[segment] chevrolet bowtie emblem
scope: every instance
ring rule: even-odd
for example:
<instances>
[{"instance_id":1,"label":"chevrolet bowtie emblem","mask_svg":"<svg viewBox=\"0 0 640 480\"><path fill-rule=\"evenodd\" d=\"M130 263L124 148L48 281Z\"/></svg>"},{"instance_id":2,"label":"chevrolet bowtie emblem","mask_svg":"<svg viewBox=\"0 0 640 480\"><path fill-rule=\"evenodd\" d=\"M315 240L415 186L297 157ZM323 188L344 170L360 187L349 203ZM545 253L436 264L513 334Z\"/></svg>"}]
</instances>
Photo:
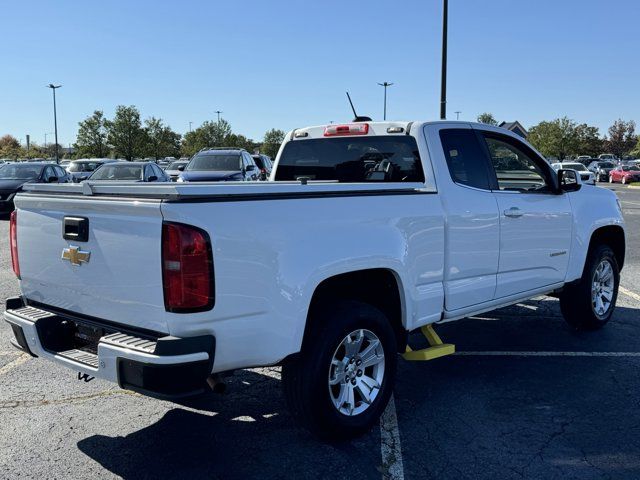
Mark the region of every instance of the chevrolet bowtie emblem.
<instances>
[{"instance_id":1,"label":"chevrolet bowtie emblem","mask_svg":"<svg viewBox=\"0 0 640 480\"><path fill-rule=\"evenodd\" d=\"M81 263L85 263L89 262L90 256L90 252L81 251L79 247L73 246L69 246L68 248L64 248L62 252L62 260L68 260L73 265L79 266Z\"/></svg>"}]
</instances>

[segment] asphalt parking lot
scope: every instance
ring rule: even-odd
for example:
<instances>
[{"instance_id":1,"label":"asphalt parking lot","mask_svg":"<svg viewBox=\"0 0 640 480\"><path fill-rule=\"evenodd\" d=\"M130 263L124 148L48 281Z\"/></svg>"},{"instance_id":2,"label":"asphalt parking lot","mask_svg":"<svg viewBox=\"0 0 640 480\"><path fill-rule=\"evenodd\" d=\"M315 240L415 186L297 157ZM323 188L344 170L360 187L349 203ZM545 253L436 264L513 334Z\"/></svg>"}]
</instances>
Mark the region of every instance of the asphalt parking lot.
<instances>
[{"instance_id":1,"label":"asphalt parking lot","mask_svg":"<svg viewBox=\"0 0 640 480\"><path fill-rule=\"evenodd\" d=\"M325 445L293 426L280 392L279 368L252 369L234 374L224 395L212 394L180 405L139 396L98 380L86 383L77 380L74 372L27 356L11 349L9 326L0 321L0 478L327 478L488 479L531 478L557 479L640 478L640 215L640 189L616 186L628 227L627 257L617 308L612 322L599 332L574 333L561 318L557 300L545 297L436 328L445 341L455 343L459 354L430 362L400 362L394 403L385 414L380 428L349 444ZM8 221L0 219L0 297L18 294L18 286L11 269L8 247ZM421 342L416 334L411 342Z\"/></svg>"}]
</instances>

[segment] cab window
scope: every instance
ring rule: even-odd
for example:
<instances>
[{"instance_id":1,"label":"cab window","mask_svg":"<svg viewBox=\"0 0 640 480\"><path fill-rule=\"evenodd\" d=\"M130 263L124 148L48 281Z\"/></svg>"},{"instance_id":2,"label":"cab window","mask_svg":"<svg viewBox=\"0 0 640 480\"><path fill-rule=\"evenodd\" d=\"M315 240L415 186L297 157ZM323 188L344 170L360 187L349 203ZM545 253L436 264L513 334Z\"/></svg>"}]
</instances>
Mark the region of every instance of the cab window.
<instances>
[{"instance_id":1,"label":"cab window","mask_svg":"<svg viewBox=\"0 0 640 480\"><path fill-rule=\"evenodd\" d=\"M417 145L414 137L405 135L401 136L377 136L321 138L288 141L284 147L276 173L276 180L296 180L302 178L310 180L331 180L341 182L424 182L424 176Z\"/></svg>"},{"instance_id":2,"label":"cab window","mask_svg":"<svg viewBox=\"0 0 640 480\"><path fill-rule=\"evenodd\" d=\"M525 145L510 137L489 132L483 132L483 136L487 146L492 164L496 177L499 191L513 191L533 193L552 193L554 185L550 168L543 159Z\"/></svg>"},{"instance_id":3,"label":"cab window","mask_svg":"<svg viewBox=\"0 0 640 480\"><path fill-rule=\"evenodd\" d=\"M468 129L446 129L440 131L440 137L450 175L453 181L458 184L485 190L490 190L489 172L487 167L486 156L474 130Z\"/></svg>"}]
</instances>

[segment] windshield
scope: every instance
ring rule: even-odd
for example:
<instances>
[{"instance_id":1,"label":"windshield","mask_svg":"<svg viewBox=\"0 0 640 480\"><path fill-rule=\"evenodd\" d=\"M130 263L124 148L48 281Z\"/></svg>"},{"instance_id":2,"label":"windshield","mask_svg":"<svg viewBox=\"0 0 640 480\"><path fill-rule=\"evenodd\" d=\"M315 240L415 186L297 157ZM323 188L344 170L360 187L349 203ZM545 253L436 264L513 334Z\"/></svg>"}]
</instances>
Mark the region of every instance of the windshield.
<instances>
[{"instance_id":1,"label":"windshield","mask_svg":"<svg viewBox=\"0 0 640 480\"><path fill-rule=\"evenodd\" d=\"M412 136L375 136L301 140L288 142L284 148L276 172L276 180L296 180L303 177L313 180L336 180L340 182L420 182L424 181L417 144Z\"/></svg>"},{"instance_id":2,"label":"windshield","mask_svg":"<svg viewBox=\"0 0 640 480\"><path fill-rule=\"evenodd\" d=\"M92 180L142 180L142 167L138 165L132 165L120 164L116 165L110 164L104 164L93 173L90 178Z\"/></svg>"},{"instance_id":3,"label":"windshield","mask_svg":"<svg viewBox=\"0 0 640 480\"><path fill-rule=\"evenodd\" d=\"M635 166L624 166L622 167L623 171L640 171L640 168L634 165ZM0 171L1 173L1 169Z\"/></svg>"},{"instance_id":4,"label":"windshield","mask_svg":"<svg viewBox=\"0 0 640 480\"><path fill-rule=\"evenodd\" d=\"M213 154L209 153L197 155L191 160L185 170L190 171L239 171L241 158L240 155L234 154Z\"/></svg>"},{"instance_id":5,"label":"windshield","mask_svg":"<svg viewBox=\"0 0 640 480\"><path fill-rule=\"evenodd\" d=\"M0 168L0 180L14 180L18 179L31 180L38 178L43 167L35 165L20 165L13 164L9 165L6 165Z\"/></svg>"},{"instance_id":6,"label":"windshield","mask_svg":"<svg viewBox=\"0 0 640 480\"><path fill-rule=\"evenodd\" d=\"M68 169L69 172L91 172L93 171L102 164L98 162L74 162L69 164Z\"/></svg>"},{"instance_id":7,"label":"windshield","mask_svg":"<svg viewBox=\"0 0 640 480\"><path fill-rule=\"evenodd\" d=\"M177 162L173 162L165 169L168 170L177 170L179 166L183 166L187 165L188 162L180 161L175 161Z\"/></svg>"},{"instance_id":8,"label":"windshield","mask_svg":"<svg viewBox=\"0 0 640 480\"><path fill-rule=\"evenodd\" d=\"M587 169L583 164L577 163L572 163L570 164L564 164L563 167L572 169L578 171L587 171Z\"/></svg>"},{"instance_id":9,"label":"windshield","mask_svg":"<svg viewBox=\"0 0 640 480\"><path fill-rule=\"evenodd\" d=\"M600 162L599 165L602 168L614 168L614 165L612 163L608 162Z\"/></svg>"}]
</instances>

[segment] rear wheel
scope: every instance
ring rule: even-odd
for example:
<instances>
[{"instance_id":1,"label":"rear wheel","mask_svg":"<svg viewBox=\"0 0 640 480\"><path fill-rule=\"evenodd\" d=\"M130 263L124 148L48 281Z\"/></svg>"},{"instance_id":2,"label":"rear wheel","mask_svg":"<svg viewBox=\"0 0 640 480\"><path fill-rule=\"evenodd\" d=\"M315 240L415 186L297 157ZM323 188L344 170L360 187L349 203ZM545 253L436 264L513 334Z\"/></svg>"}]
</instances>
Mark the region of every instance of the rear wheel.
<instances>
[{"instance_id":1,"label":"rear wheel","mask_svg":"<svg viewBox=\"0 0 640 480\"><path fill-rule=\"evenodd\" d=\"M326 441L352 438L364 433L377 423L393 390L397 360L397 346L394 332L386 316L373 306L359 302L350 301L339 303L313 315L313 327L304 340L302 352L284 362L282 373L282 381L286 399L295 421Z\"/></svg>"},{"instance_id":2,"label":"rear wheel","mask_svg":"<svg viewBox=\"0 0 640 480\"><path fill-rule=\"evenodd\" d=\"M568 323L578 329L585 330L593 330L603 327L610 319L614 310L618 292L619 280L619 268L614 253L608 245L598 245L590 249L582 278L576 283L566 286L560 297L560 305L563 316Z\"/></svg>"}]
</instances>

